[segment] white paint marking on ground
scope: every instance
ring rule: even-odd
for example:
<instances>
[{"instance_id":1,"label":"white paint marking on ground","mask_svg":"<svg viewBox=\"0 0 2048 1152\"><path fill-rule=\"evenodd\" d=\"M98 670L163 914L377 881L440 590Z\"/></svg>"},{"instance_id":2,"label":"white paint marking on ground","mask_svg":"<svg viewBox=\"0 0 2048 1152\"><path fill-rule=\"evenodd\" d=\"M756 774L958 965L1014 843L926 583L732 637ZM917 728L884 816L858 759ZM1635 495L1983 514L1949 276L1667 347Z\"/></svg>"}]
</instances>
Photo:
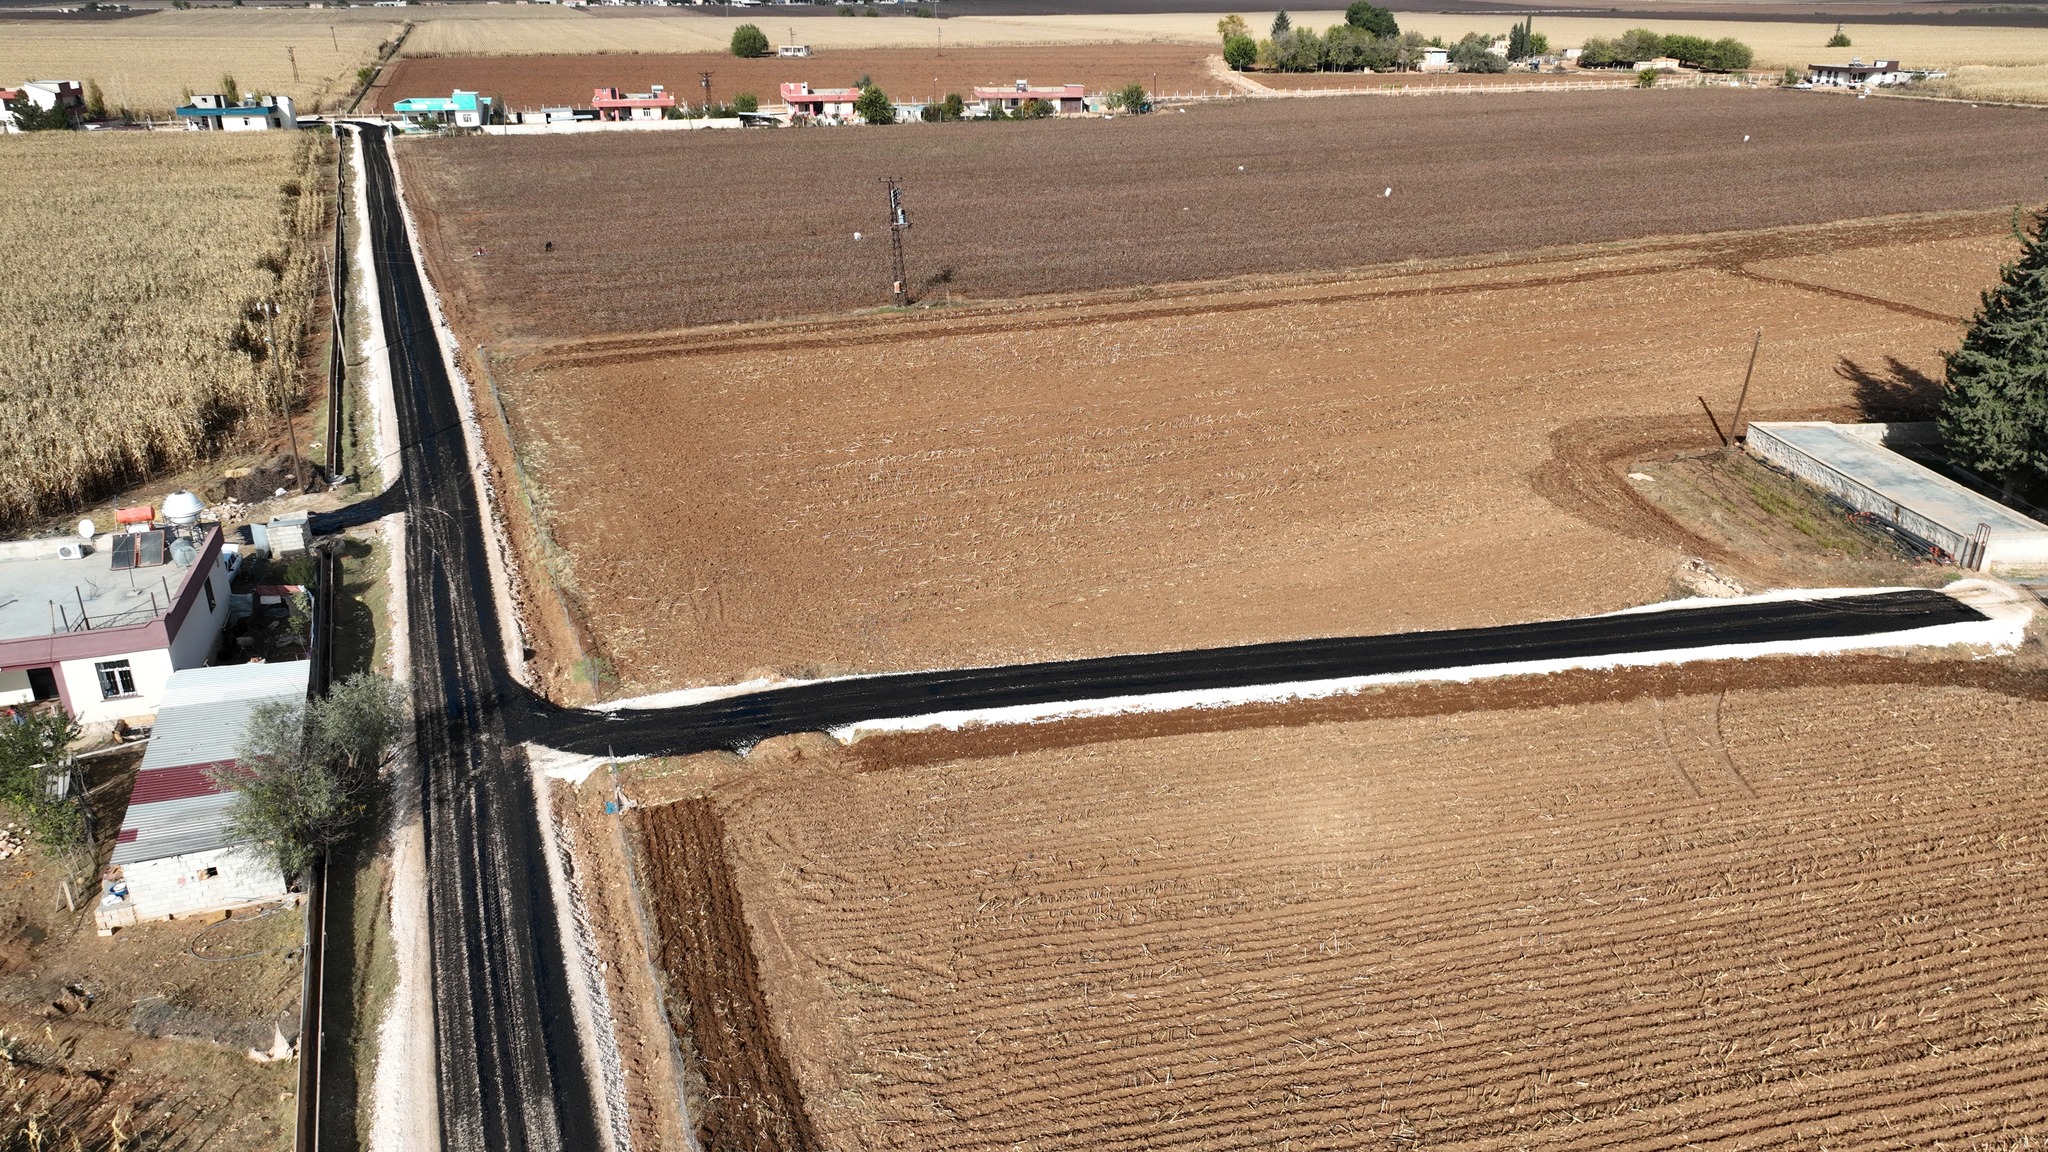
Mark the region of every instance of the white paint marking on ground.
<instances>
[{"instance_id":1,"label":"white paint marking on ground","mask_svg":"<svg viewBox=\"0 0 2048 1152\"><path fill-rule=\"evenodd\" d=\"M595 770L614 763L622 764L645 758L637 755L615 757L577 754L546 747L538 744L528 744L528 753L531 763L546 779L563 781L580 787Z\"/></svg>"},{"instance_id":2,"label":"white paint marking on ground","mask_svg":"<svg viewBox=\"0 0 2048 1152\"><path fill-rule=\"evenodd\" d=\"M1198 690L986 709L958 710L911 717L863 721L829 730L835 739L848 744L872 734L940 729L955 730L971 726L1037 723L1087 717L1229 707L1257 703L1279 703L1354 694L1376 686L1405 683L1455 682L1586 669L1601 670L1783 655L1816 655L1897 648L1971 646L1991 652L2008 651L2020 645L2034 610L2017 591L1991 581L1969 580L1951 586L1948 592L1989 616L1986 620L1924 627L1874 635L1712 646L1591 657L1505 663L1233 688ZM1779 600L1835 598L1871 589L1776 592L1736 599L1701 598L1628 610L1632 613L1687 607Z\"/></svg>"}]
</instances>

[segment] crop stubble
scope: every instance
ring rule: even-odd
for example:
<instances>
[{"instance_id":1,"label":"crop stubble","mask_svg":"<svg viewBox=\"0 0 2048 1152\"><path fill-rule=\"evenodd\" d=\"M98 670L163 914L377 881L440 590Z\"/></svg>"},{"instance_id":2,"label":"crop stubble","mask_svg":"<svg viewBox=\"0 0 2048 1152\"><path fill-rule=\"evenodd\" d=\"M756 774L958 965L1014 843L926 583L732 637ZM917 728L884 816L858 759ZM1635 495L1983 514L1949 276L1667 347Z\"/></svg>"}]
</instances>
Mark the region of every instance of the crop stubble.
<instances>
[{"instance_id":1,"label":"crop stubble","mask_svg":"<svg viewBox=\"0 0 2048 1152\"><path fill-rule=\"evenodd\" d=\"M2040 811L2031 801L2045 706L1976 690L1902 687L1747 692L1119 741L875 771L818 744L766 751L735 773L707 767L708 798L646 812L653 854L691 849L732 873L777 1029L825 1147L1376 1147L1394 1138L1434 1147L1761 1147L1826 1137L1838 1148L1983 1147L2048 1124L2048 1101L2033 1070L2048 1051ZM710 809L726 828L723 862L667 826Z\"/></svg>"}]
</instances>

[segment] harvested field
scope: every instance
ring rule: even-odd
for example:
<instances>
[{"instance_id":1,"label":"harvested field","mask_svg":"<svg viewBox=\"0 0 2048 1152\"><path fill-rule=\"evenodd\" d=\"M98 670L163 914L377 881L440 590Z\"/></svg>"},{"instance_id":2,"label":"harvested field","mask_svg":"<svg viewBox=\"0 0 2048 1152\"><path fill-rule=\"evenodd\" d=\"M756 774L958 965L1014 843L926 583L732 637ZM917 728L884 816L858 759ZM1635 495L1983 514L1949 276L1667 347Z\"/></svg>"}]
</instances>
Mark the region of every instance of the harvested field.
<instances>
[{"instance_id":1,"label":"harvested field","mask_svg":"<svg viewBox=\"0 0 2048 1152\"><path fill-rule=\"evenodd\" d=\"M1657 513L1621 476L1648 453L1714 444L1695 397L1705 391L1727 412L1757 325L1769 331L1751 397L1752 413L1854 413L1878 394L1848 367L1862 364L1879 383L1933 372L1960 319L1741 274L1747 261L1859 248L1996 235L2007 219L1997 213L1747 235L1714 243L1257 289L1200 291L560 345L494 367L522 455L594 643L631 692L749 678L914 669L1343 634L1504 623L1624 607L1665 597L1686 554L1764 584L1836 581L1848 570L1823 557L1734 555ZM2001 250L1962 244L1949 251L1959 279L1993 279Z\"/></svg>"},{"instance_id":2,"label":"harvested field","mask_svg":"<svg viewBox=\"0 0 2048 1152\"><path fill-rule=\"evenodd\" d=\"M914 292L928 303L1345 267L1568 244L2014 203L2038 195L2047 166L2038 112L1925 102L1836 100L1801 92L1719 90L1504 94L1409 101L1261 101L1132 119L802 131L409 141L399 150L437 281L472 337L576 337L845 310L887 303L890 270L878 176L900 175L915 228L908 245ZM590 172L605 172L605 212L562 212L591 198ZM770 186L827 190L791 205Z\"/></svg>"},{"instance_id":3,"label":"harvested field","mask_svg":"<svg viewBox=\"0 0 2048 1152\"><path fill-rule=\"evenodd\" d=\"M2048 1050L2040 843L2048 828L2033 797L2048 706L1969 689L1885 687L1755 691L1137 739L891 768L817 740L763 748L746 762L708 757L636 788L650 801L680 790L703 798L641 813L645 849L672 870L728 876L739 906L713 905L754 953L729 959L769 1009L755 1042L785 1055L823 1148L860 1148L1506 1148L2017 1147L2048 1123L2038 1065ZM651 894L666 926L692 913L682 887ZM702 833L723 823L723 860Z\"/></svg>"},{"instance_id":4,"label":"harvested field","mask_svg":"<svg viewBox=\"0 0 2048 1152\"><path fill-rule=\"evenodd\" d=\"M93 134L49 133L8 139L8 163L0 168L0 195L11 207L0 219L0 267L38 271L0 281L0 527L66 511L122 485L191 465L216 450L245 417L274 417L286 388L298 397L298 374L323 295L324 241L332 203L332 141L324 135L180 133ZM291 372L282 384L264 349L267 329L257 307L273 300L283 309L274 326Z\"/></svg>"},{"instance_id":5,"label":"harvested field","mask_svg":"<svg viewBox=\"0 0 2048 1152\"><path fill-rule=\"evenodd\" d=\"M374 93L375 107L387 110L392 100L423 92L444 92L457 87L499 95L509 108L535 108L550 104L587 105L594 87L615 86L638 92L660 83L693 105L701 102L700 72L713 72L712 99L724 103L740 92L753 92L764 105L778 102L780 83L808 82L815 88L850 86L865 74L896 99L935 99L953 91L971 100L972 86L1008 85L1023 77L1041 84L1081 83L1091 92L1136 81L1168 91L1227 91L1227 86L1207 71L1207 49L1167 45L1117 45L1109 46L955 49L940 53L931 48L829 51L806 59L738 59L726 54L407 58L389 71Z\"/></svg>"},{"instance_id":6,"label":"harvested field","mask_svg":"<svg viewBox=\"0 0 2048 1152\"><path fill-rule=\"evenodd\" d=\"M89 23L13 22L0 29L0 76L10 81L32 78L61 78L98 81L111 108L128 108L140 114L167 116L185 91L214 92L223 73L232 73L246 91L284 94L293 97L302 115L337 106L355 82L355 71L376 59L379 44L398 35L402 22L383 11L230 10L224 7L153 11L124 20Z\"/></svg>"}]
</instances>

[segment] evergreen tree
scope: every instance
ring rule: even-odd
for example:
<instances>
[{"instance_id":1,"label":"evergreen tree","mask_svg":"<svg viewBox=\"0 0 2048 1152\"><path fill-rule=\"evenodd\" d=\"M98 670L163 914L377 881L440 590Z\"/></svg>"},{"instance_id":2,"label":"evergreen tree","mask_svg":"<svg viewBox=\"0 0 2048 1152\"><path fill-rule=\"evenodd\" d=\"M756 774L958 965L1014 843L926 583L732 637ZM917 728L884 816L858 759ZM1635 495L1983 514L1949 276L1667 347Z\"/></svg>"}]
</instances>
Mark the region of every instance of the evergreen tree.
<instances>
[{"instance_id":1,"label":"evergreen tree","mask_svg":"<svg viewBox=\"0 0 2048 1152\"><path fill-rule=\"evenodd\" d=\"M1286 10L1280 10L1276 15L1272 23L1270 35L1276 39L1288 32L1292 26Z\"/></svg>"},{"instance_id":2,"label":"evergreen tree","mask_svg":"<svg viewBox=\"0 0 2048 1152\"><path fill-rule=\"evenodd\" d=\"M2021 234L2022 252L2018 261L2001 269L2001 285L1983 295L1974 323L1957 350L1946 356L1947 380L1939 421L1949 455L1960 465L2006 483L2009 489L2025 487L2037 493L2048 483L2048 207L2034 214L2032 235Z\"/></svg>"}]
</instances>

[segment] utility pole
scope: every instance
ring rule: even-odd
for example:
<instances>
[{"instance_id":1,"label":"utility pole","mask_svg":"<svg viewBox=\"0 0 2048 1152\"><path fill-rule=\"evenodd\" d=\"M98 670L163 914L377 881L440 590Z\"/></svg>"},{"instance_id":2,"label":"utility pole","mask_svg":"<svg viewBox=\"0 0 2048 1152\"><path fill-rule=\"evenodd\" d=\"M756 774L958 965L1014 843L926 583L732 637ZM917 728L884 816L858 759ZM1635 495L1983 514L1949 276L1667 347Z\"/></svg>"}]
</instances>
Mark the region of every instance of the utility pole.
<instances>
[{"instance_id":1,"label":"utility pole","mask_svg":"<svg viewBox=\"0 0 2048 1152\"><path fill-rule=\"evenodd\" d=\"M294 483L301 493L304 489L296 432L291 417L288 395L289 390L280 348L275 338L275 319L280 309L274 300L262 306L267 328L266 344L278 378L280 412L286 426L292 453L292 467Z\"/></svg>"},{"instance_id":2,"label":"utility pole","mask_svg":"<svg viewBox=\"0 0 2048 1152\"><path fill-rule=\"evenodd\" d=\"M1728 431L1728 438L1733 439L1741 439L1740 424L1741 416L1749 389L1761 341L1762 330L1759 326L1756 332L1751 355L1743 384L1738 397L1738 401Z\"/></svg>"},{"instance_id":3,"label":"utility pole","mask_svg":"<svg viewBox=\"0 0 2048 1152\"><path fill-rule=\"evenodd\" d=\"M893 287L893 297L896 305L903 306L909 303L903 235L911 226L901 202L901 194L898 178L885 176L881 181L887 190L889 205L889 226L892 243L894 276Z\"/></svg>"},{"instance_id":4,"label":"utility pole","mask_svg":"<svg viewBox=\"0 0 2048 1152\"><path fill-rule=\"evenodd\" d=\"M703 107L704 113L708 117L710 106L711 83L713 72L703 70L700 74L700 83L703 93Z\"/></svg>"},{"instance_id":5,"label":"utility pole","mask_svg":"<svg viewBox=\"0 0 2048 1152\"><path fill-rule=\"evenodd\" d=\"M291 68L294 84L299 83L299 72L295 55L295 47L287 46L287 53Z\"/></svg>"}]
</instances>

